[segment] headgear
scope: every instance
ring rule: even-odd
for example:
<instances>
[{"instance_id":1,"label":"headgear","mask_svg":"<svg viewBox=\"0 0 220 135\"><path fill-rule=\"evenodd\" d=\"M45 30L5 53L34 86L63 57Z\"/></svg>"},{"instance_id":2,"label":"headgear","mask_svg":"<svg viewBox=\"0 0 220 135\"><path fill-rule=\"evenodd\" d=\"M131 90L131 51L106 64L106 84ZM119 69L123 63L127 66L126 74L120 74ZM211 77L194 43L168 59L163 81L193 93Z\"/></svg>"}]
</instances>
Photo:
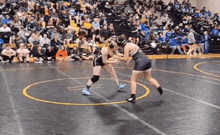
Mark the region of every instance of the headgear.
<instances>
[{"instance_id":1,"label":"headgear","mask_svg":"<svg viewBox=\"0 0 220 135\"><path fill-rule=\"evenodd\" d=\"M123 47L126 45L126 39L125 41L124 37L120 36L118 37L117 37L116 41L118 45L118 46Z\"/></svg>"}]
</instances>

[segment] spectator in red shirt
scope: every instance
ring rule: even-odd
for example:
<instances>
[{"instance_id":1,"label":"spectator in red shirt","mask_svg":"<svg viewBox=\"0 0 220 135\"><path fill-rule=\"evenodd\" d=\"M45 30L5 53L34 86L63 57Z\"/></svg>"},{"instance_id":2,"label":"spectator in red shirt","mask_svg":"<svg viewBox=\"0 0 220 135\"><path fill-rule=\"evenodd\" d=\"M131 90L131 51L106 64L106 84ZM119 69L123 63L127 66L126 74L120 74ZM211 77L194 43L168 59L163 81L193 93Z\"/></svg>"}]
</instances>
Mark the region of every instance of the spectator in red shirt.
<instances>
[{"instance_id":1,"label":"spectator in red shirt","mask_svg":"<svg viewBox=\"0 0 220 135\"><path fill-rule=\"evenodd\" d=\"M60 48L56 54L56 60L59 61L69 61L70 59L69 55L68 57L68 52L67 52L65 47L63 46L61 46L61 50Z\"/></svg>"}]
</instances>

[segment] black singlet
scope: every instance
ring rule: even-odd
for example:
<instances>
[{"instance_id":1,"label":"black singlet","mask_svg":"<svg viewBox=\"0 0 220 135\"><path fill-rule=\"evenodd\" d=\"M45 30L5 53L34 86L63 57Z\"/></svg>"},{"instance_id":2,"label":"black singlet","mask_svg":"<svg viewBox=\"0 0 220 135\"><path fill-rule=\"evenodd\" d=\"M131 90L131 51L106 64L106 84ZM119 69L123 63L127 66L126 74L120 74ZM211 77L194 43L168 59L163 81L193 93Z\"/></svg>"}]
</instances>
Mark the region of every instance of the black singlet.
<instances>
[{"instance_id":1,"label":"black singlet","mask_svg":"<svg viewBox=\"0 0 220 135\"><path fill-rule=\"evenodd\" d=\"M102 67L106 64L103 63L102 56L101 52L98 54L97 54L93 61L93 67L98 66L102 66ZM111 58L111 57L109 54L107 59Z\"/></svg>"},{"instance_id":2,"label":"black singlet","mask_svg":"<svg viewBox=\"0 0 220 135\"><path fill-rule=\"evenodd\" d=\"M142 71L143 71L147 70L151 68L151 62L147 56L139 49L136 53L132 56L134 61L135 61L135 65L133 70Z\"/></svg>"}]
</instances>

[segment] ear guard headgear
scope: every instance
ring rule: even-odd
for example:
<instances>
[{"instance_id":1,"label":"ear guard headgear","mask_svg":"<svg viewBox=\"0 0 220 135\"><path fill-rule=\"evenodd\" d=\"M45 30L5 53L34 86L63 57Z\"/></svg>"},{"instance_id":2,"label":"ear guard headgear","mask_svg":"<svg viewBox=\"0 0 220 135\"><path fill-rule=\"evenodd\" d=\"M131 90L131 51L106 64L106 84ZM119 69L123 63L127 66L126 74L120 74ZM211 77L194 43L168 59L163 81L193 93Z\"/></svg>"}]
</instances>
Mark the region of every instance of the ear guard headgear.
<instances>
[{"instance_id":1,"label":"ear guard headgear","mask_svg":"<svg viewBox=\"0 0 220 135\"><path fill-rule=\"evenodd\" d=\"M109 48L112 49L114 48L115 44L116 43L112 42L109 44Z\"/></svg>"},{"instance_id":2,"label":"ear guard headgear","mask_svg":"<svg viewBox=\"0 0 220 135\"><path fill-rule=\"evenodd\" d=\"M118 45L118 46L123 47L126 45L126 41L122 36L118 36L120 37L117 37L116 41Z\"/></svg>"}]
</instances>

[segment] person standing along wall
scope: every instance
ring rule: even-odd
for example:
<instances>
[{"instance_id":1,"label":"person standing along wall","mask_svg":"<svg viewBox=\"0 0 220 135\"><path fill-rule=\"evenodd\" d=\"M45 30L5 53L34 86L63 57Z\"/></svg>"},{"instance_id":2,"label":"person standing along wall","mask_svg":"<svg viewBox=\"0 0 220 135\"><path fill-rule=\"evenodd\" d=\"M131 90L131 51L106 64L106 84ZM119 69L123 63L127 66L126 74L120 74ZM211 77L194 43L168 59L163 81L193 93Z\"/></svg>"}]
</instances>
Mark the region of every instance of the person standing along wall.
<instances>
[{"instance_id":1,"label":"person standing along wall","mask_svg":"<svg viewBox=\"0 0 220 135\"><path fill-rule=\"evenodd\" d=\"M188 41L189 48L190 47L188 52L187 55L191 56L192 54L191 55L192 51L194 51L195 45L194 45L196 41L194 36L194 32L193 34L194 30L192 29L190 29L190 33L187 35Z\"/></svg>"},{"instance_id":2,"label":"person standing along wall","mask_svg":"<svg viewBox=\"0 0 220 135\"><path fill-rule=\"evenodd\" d=\"M209 53L209 36L207 31L205 31L204 34L205 35L204 38L204 53L207 54Z\"/></svg>"}]
</instances>

